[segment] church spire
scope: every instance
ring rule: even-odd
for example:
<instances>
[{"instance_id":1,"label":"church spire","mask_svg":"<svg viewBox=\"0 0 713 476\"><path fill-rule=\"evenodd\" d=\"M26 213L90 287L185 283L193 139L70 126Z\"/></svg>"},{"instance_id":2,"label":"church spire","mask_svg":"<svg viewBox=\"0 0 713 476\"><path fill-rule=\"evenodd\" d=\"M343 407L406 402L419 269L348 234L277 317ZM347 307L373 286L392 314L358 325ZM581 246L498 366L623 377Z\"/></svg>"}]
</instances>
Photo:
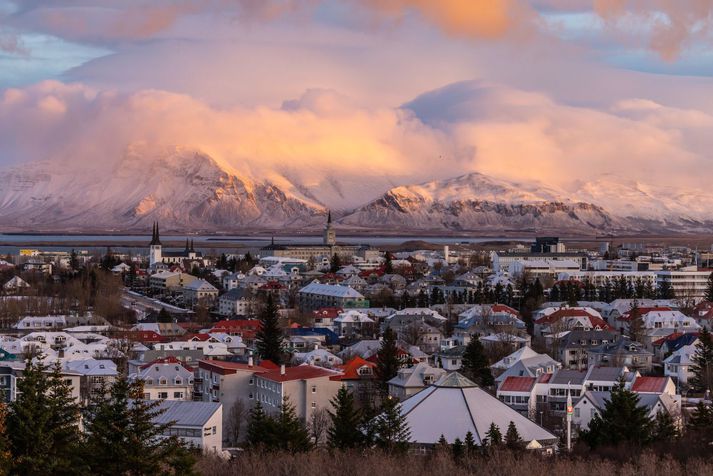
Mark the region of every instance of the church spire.
<instances>
[{"instance_id":1,"label":"church spire","mask_svg":"<svg viewBox=\"0 0 713 476\"><path fill-rule=\"evenodd\" d=\"M194 245L194 241L195 240L191 239L190 246L190 250L191 252L195 252Z\"/></svg>"},{"instance_id":2,"label":"church spire","mask_svg":"<svg viewBox=\"0 0 713 476\"><path fill-rule=\"evenodd\" d=\"M159 233L159 226L157 221L153 224L152 239L150 245L150 246L161 245Z\"/></svg>"},{"instance_id":3,"label":"church spire","mask_svg":"<svg viewBox=\"0 0 713 476\"><path fill-rule=\"evenodd\" d=\"M190 250L189 244L189 240L190 239L186 238L185 248L185 252L188 253Z\"/></svg>"},{"instance_id":4,"label":"church spire","mask_svg":"<svg viewBox=\"0 0 713 476\"><path fill-rule=\"evenodd\" d=\"M331 224L332 223L331 210L328 210L328 215L327 224Z\"/></svg>"}]
</instances>

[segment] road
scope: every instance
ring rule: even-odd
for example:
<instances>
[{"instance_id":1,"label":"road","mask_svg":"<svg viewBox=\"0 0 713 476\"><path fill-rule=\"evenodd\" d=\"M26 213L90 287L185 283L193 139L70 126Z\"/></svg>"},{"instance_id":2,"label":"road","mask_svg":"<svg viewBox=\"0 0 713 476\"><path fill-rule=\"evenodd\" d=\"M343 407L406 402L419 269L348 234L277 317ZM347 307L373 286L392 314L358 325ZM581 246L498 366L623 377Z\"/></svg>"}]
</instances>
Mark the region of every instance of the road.
<instances>
[{"instance_id":1,"label":"road","mask_svg":"<svg viewBox=\"0 0 713 476\"><path fill-rule=\"evenodd\" d=\"M172 314L191 314L192 311L184 309L164 303L156 299L151 298L129 290L125 288L122 295L121 302L124 307L138 312L145 315L152 312L159 312L162 308L165 309Z\"/></svg>"}]
</instances>

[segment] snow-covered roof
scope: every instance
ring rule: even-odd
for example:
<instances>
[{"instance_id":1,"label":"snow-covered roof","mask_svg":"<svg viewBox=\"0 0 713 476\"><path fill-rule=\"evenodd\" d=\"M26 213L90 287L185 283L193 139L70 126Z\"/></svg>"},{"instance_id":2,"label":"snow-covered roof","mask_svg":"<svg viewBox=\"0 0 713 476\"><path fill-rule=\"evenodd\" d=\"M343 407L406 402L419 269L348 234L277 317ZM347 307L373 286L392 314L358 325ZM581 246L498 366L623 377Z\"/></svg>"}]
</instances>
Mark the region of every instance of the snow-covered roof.
<instances>
[{"instance_id":1,"label":"snow-covered roof","mask_svg":"<svg viewBox=\"0 0 713 476\"><path fill-rule=\"evenodd\" d=\"M302 288L299 292L302 293L323 295L342 298L363 298L364 296L349 286L344 286L328 284L323 284L315 281Z\"/></svg>"}]
</instances>

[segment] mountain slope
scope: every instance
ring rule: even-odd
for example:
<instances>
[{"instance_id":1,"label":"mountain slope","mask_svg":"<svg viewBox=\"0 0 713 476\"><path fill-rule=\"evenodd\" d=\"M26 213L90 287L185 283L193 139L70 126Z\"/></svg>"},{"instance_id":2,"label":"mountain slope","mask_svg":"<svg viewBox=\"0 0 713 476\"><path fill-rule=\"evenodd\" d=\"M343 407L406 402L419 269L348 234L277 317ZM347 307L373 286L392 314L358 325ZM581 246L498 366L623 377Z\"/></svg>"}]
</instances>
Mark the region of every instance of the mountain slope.
<instances>
[{"instance_id":1,"label":"mountain slope","mask_svg":"<svg viewBox=\"0 0 713 476\"><path fill-rule=\"evenodd\" d=\"M288 194L269 182L256 183L228 171L207 155L183 148L148 155L144 150L130 150L114 165L91 169L64 164L40 162L0 172L0 224L8 227L56 230L61 229L145 229L154 220L159 220L165 229L239 230L244 227L263 228L299 228L323 222L325 212L323 208Z\"/></svg>"},{"instance_id":2,"label":"mountain slope","mask_svg":"<svg viewBox=\"0 0 713 476\"><path fill-rule=\"evenodd\" d=\"M340 219L342 224L369 228L375 225L387 225L410 229L435 230L483 230L496 231L525 230L598 233L610 230L632 229L633 225L626 220L615 217L600 207L589 203L573 201L562 197L558 192L532 184L511 183L487 177L476 172L451 179L424 183L419 185L397 187Z\"/></svg>"}]
</instances>

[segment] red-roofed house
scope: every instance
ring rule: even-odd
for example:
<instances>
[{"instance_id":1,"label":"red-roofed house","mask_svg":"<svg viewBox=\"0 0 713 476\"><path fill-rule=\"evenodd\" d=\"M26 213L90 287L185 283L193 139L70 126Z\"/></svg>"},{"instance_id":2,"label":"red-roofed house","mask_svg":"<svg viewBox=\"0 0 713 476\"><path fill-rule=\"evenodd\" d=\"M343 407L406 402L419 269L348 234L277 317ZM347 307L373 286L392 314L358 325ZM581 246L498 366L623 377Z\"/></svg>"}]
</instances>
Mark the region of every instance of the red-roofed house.
<instances>
[{"instance_id":1,"label":"red-roofed house","mask_svg":"<svg viewBox=\"0 0 713 476\"><path fill-rule=\"evenodd\" d=\"M673 396L676 396L676 385L670 377L660 377L638 376L634 382L631 389L633 392L640 393L648 393L659 394L666 393Z\"/></svg>"},{"instance_id":2,"label":"red-roofed house","mask_svg":"<svg viewBox=\"0 0 713 476\"><path fill-rule=\"evenodd\" d=\"M157 333L153 331L129 331L122 334L121 337L130 341L137 342L147 345L158 343L167 342L168 338L164 337Z\"/></svg>"},{"instance_id":3,"label":"red-roofed house","mask_svg":"<svg viewBox=\"0 0 713 476\"><path fill-rule=\"evenodd\" d=\"M234 336L238 336L242 337L244 341L249 341L255 338L255 335L260 327L260 321L256 319L238 319L234 320L223 320L216 323L210 331L212 333L225 333Z\"/></svg>"},{"instance_id":4,"label":"red-roofed house","mask_svg":"<svg viewBox=\"0 0 713 476\"><path fill-rule=\"evenodd\" d=\"M695 319L698 325L710 331L713 331L713 302L707 301L701 301L695 308L693 312L691 317Z\"/></svg>"},{"instance_id":5,"label":"red-roofed house","mask_svg":"<svg viewBox=\"0 0 713 476\"><path fill-rule=\"evenodd\" d=\"M256 375L255 397L260 401L267 413L279 413L283 397L289 398L290 403L295 406L296 415L306 423L317 408L331 408L331 401L342 385L341 381L331 379L342 372L308 365L302 365L293 367L285 367Z\"/></svg>"},{"instance_id":6,"label":"red-roofed house","mask_svg":"<svg viewBox=\"0 0 713 476\"><path fill-rule=\"evenodd\" d=\"M312 315L314 320L314 327L325 328L332 328L334 319L339 316L343 309L339 307L324 307L312 311Z\"/></svg>"},{"instance_id":7,"label":"red-roofed house","mask_svg":"<svg viewBox=\"0 0 713 476\"><path fill-rule=\"evenodd\" d=\"M219 402L223 404L223 414L224 434L227 438L230 432L230 411L236 403L242 404L245 410L251 408L255 400L255 375L269 371L262 366L257 366L250 363L239 363L214 360L200 360L196 375L193 399L198 401L213 402ZM228 441L228 444L233 445L238 442Z\"/></svg>"},{"instance_id":8,"label":"red-roofed house","mask_svg":"<svg viewBox=\"0 0 713 476\"><path fill-rule=\"evenodd\" d=\"M542 336L549 334L575 330L583 330L587 331L594 330L613 330L600 316L581 308L561 308L534 321L534 327L535 335Z\"/></svg>"},{"instance_id":9,"label":"red-roofed house","mask_svg":"<svg viewBox=\"0 0 713 476\"><path fill-rule=\"evenodd\" d=\"M544 395L548 394L545 388L552 374L543 374L538 377L516 376L510 376L503 380L497 390L496 395L500 400L523 415L532 419L535 415L537 407L537 397L538 393Z\"/></svg>"},{"instance_id":10,"label":"red-roofed house","mask_svg":"<svg viewBox=\"0 0 713 476\"><path fill-rule=\"evenodd\" d=\"M371 391L374 390L374 370L376 366L375 362L370 362L358 356L357 356L336 368L343 374L331 377L332 380L341 381L356 397L358 401L363 401L369 396Z\"/></svg>"}]
</instances>

